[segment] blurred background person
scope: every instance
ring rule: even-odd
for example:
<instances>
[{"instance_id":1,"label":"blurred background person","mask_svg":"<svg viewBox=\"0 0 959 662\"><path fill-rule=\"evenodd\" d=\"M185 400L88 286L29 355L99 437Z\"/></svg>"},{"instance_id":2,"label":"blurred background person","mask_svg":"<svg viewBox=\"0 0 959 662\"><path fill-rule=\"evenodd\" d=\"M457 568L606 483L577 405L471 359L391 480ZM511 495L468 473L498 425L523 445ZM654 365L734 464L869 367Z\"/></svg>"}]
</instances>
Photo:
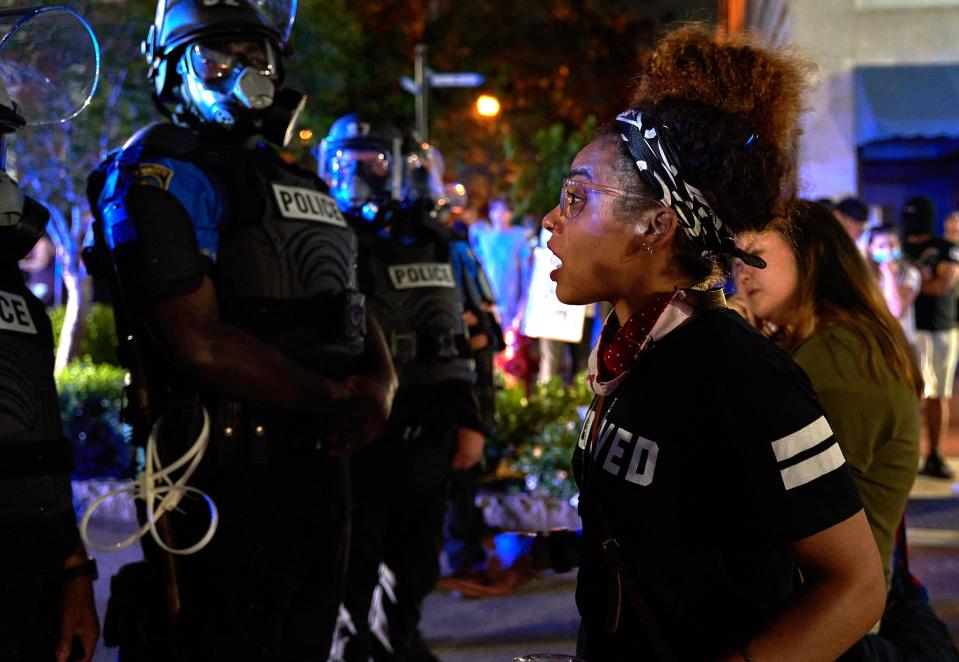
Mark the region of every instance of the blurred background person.
<instances>
[{"instance_id":1,"label":"blurred background person","mask_svg":"<svg viewBox=\"0 0 959 662\"><path fill-rule=\"evenodd\" d=\"M48 307L55 304L56 260L56 248L48 235L44 234L33 247L24 259L20 260L19 265L20 270L24 273L27 284L32 293Z\"/></svg>"},{"instance_id":2,"label":"blurred background person","mask_svg":"<svg viewBox=\"0 0 959 662\"><path fill-rule=\"evenodd\" d=\"M831 210L833 214L840 222L850 237L857 245L865 232L868 219L868 208L860 199L853 197L846 197L838 202Z\"/></svg>"},{"instance_id":3,"label":"blurred background person","mask_svg":"<svg viewBox=\"0 0 959 662\"><path fill-rule=\"evenodd\" d=\"M916 325L913 305L921 287L922 279L919 270L908 262L904 257L897 227L891 224L884 224L867 231L867 255L879 276L880 288L890 313L899 320L907 340L914 350L916 345Z\"/></svg>"},{"instance_id":4,"label":"blurred background person","mask_svg":"<svg viewBox=\"0 0 959 662\"><path fill-rule=\"evenodd\" d=\"M764 232L741 235L738 241L744 250L761 255L768 265L763 271L738 262L735 269L736 283L751 313L778 326L776 338L808 375L852 471L881 557L888 587L892 586L878 637L866 637L844 659L894 659L937 660L957 659L952 642L931 610L923 588L908 573L907 563L894 563L894 553L905 555L905 544L897 548L897 538L918 462L920 373L901 327L887 308L877 282L845 230L823 206L803 201L788 219L778 219Z\"/></svg>"},{"instance_id":5,"label":"blurred background person","mask_svg":"<svg viewBox=\"0 0 959 662\"><path fill-rule=\"evenodd\" d=\"M450 242L450 260L464 306L464 320L469 330L469 343L476 366L476 392L481 420L489 431L495 426L495 387L493 373L493 357L505 347L503 336L496 310L493 292L482 266L471 247L468 238L468 225L460 216L465 212L466 192L461 183L448 186ZM449 501L444 528L444 548L449 576L441 586L449 587L448 580L471 575L486 561L482 538L487 531L482 512L475 504L483 464L474 452L482 453L484 439L482 433L461 426L457 429L458 451L453 460L449 491Z\"/></svg>"},{"instance_id":6,"label":"blurred background person","mask_svg":"<svg viewBox=\"0 0 959 662\"><path fill-rule=\"evenodd\" d=\"M906 236L905 251L922 275L922 285L914 306L920 364L924 383L925 416L929 442L929 452L920 473L926 476L949 479L954 474L938 451L942 437L948 430L949 418L949 405L959 353L959 332L957 328L957 305L955 288L959 280L959 248L943 238L934 235L935 210L931 201L921 196L908 199L902 210L903 230Z\"/></svg>"},{"instance_id":7,"label":"blurred background person","mask_svg":"<svg viewBox=\"0 0 959 662\"><path fill-rule=\"evenodd\" d=\"M513 225L514 214L509 202L504 198L496 198L489 203L489 215L491 224L488 228L478 224L472 225L470 239L478 258L485 270L493 290L499 315L505 328L519 328L525 284L529 276L530 247L526 231L521 227Z\"/></svg>"},{"instance_id":8,"label":"blurred background person","mask_svg":"<svg viewBox=\"0 0 959 662\"><path fill-rule=\"evenodd\" d=\"M943 235L946 240L953 244L959 245L959 209L950 213L944 221L944 230Z\"/></svg>"}]
</instances>

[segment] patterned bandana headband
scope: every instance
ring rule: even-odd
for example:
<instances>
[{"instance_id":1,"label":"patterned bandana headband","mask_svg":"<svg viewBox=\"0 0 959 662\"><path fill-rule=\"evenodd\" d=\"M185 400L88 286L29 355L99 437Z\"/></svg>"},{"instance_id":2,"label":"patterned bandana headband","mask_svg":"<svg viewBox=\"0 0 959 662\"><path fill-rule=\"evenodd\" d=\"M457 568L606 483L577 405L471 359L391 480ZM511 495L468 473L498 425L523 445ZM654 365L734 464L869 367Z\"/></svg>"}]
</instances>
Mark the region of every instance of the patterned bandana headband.
<instances>
[{"instance_id":1,"label":"patterned bandana headband","mask_svg":"<svg viewBox=\"0 0 959 662\"><path fill-rule=\"evenodd\" d=\"M618 115L616 123L630 155L638 168L641 177L654 190L660 191L659 201L674 211L689 240L701 248L703 257L713 260L724 258L738 258L748 265L761 269L767 267L764 260L737 247L733 235L711 207L700 190L692 181L693 175L687 166L669 129L655 119L636 110L631 110ZM755 139L754 133L748 142Z\"/></svg>"}]
</instances>

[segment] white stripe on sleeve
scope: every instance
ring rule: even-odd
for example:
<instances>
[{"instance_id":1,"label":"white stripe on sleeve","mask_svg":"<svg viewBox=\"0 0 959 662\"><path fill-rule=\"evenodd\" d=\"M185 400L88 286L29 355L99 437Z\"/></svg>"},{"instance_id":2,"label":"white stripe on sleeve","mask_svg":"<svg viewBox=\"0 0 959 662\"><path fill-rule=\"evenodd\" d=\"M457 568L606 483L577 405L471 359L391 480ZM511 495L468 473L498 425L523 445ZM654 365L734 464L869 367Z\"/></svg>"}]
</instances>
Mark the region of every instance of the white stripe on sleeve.
<instances>
[{"instance_id":1,"label":"white stripe on sleeve","mask_svg":"<svg viewBox=\"0 0 959 662\"><path fill-rule=\"evenodd\" d=\"M777 462L782 462L821 443L834 434L824 416L820 416L818 419L801 429L787 436L772 442L773 448Z\"/></svg>"},{"instance_id":2,"label":"white stripe on sleeve","mask_svg":"<svg viewBox=\"0 0 959 662\"><path fill-rule=\"evenodd\" d=\"M797 464L781 470L781 476L785 487L787 491L803 485L819 478L843 465L844 458L837 442L829 446L829 447Z\"/></svg>"}]
</instances>

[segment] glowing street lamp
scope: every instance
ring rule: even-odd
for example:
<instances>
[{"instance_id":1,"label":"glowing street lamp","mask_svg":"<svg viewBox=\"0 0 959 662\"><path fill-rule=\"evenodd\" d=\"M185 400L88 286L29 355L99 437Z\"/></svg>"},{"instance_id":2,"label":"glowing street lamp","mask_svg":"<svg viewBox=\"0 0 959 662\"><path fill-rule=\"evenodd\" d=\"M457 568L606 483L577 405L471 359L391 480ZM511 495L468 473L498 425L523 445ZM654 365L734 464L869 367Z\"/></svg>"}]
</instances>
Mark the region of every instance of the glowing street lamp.
<instances>
[{"instance_id":1,"label":"glowing street lamp","mask_svg":"<svg viewBox=\"0 0 959 662\"><path fill-rule=\"evenodd\" d=\"M476 101L476 109L480 116L487 117L494 117L500 113L500 102L496 97L489 95L480 95Z\"/></svg>"},{"instance_id":2,"label":"glowing street lamp","mask_svg":"<svg viewBox=\"0 0 959 662\"><path fill-rule=\"evenodd\" d=\"M305 142L310 141L313 137L313 131L309 129L303 129L299 131L299 138Z\"/></svg>"}]
</instances>

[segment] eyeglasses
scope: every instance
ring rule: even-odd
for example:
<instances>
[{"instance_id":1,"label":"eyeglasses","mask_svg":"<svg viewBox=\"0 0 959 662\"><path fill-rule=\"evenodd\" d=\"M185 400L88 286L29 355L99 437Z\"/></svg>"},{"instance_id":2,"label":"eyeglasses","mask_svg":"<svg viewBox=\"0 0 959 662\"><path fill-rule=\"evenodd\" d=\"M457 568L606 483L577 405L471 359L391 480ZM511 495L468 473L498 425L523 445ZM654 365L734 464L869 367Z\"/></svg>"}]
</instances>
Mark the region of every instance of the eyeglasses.
<instances>
[{"instance_id":1,"label":"eyeglasses","mask_svg":"<svg viewBox=\"0 0 959 662\"><path fill-rule=\"evenodd\" d=\"M590 190L620 197L640 198L643 196L620 189L600 184L583 182L566 177L563 181L559 205L562 216L569 220L576 218L582 211L587 201L587 190Z\"/></svg>"}]
</instances>

